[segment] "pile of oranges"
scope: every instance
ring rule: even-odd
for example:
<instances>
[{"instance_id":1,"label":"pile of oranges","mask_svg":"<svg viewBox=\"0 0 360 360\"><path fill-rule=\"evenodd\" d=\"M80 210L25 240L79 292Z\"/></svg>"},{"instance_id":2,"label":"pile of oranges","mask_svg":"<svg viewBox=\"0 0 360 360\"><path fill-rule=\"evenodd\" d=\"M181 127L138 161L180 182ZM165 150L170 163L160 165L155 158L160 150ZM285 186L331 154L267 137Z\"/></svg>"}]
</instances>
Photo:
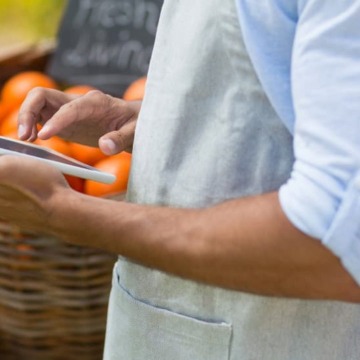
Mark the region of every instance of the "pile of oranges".
<instances>
[{"instance_id":1,"label":"pile of oranges","mask_svg":"<svg viewBox=\"0 0 360 360\"><path fill-rule=\"evenodd\" d=\"M34 143L50 148L101 170L114 174L117 179L113 184L105 184L68 175L65 176L70 186L77 191L94 196L109 196L126 191L131 162L131 154L124 152L111 156L107 156L102 153L100 149L66 141L58 137L53 137L48 140L43 140L37 139ZM0 135L17 139L17 119L20 106L29 91L35 87L43 87L55 89L60 89L68 93L82 95L95 88L91 86L79 84L63 88L48 75L42 72L36 71L25 71L12 76L0 89ZM134 81L123 94L124 100L141 100L144 94L146 77L142 77Z\"/></svg>"}]
</instances>

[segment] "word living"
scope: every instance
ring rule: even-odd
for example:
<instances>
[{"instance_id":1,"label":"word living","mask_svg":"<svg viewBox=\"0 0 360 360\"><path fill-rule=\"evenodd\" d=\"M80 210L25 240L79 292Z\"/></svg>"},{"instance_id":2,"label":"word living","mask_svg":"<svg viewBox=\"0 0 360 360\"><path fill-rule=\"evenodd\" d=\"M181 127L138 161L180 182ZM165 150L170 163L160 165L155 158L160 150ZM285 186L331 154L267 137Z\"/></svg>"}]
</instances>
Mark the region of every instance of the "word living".
<instances>
[{"instance_id":1,"label":"word living","mask_svg":"<svg viewBox=\"0 0 360 360\"><path fill-rule=\"evenodd\" d=\"M109 0L103 1L83 0L79 2L77 11L72 21L72 28L79 34L75 44L63 52L61 61L64 65L73 67L100 66L123 70L146 72L149 64L156 29L161 7L159 3L142 0Z\"/></svg>"}]
</instances>

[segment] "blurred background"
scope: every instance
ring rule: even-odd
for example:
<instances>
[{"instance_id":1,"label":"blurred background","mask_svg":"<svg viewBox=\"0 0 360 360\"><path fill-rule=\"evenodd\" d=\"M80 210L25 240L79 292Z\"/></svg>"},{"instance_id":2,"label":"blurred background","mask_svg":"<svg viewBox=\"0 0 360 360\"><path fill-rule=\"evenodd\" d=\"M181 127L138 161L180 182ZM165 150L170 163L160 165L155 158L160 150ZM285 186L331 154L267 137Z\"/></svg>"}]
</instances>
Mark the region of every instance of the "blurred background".
<instances>
[{"instance_id":1,"label":"blurred background","mask_svg":"<svg viewBox=\"0 0 360 360\"><path fill-rule=\"evenodd\" d=\"M95 249L73 245L53 237L25 232L16 226L0 221L0 360L102 360L108 300L113 267L118 255ZM80 1L70 0L0 0L0 136L17 139L18 116L21 103L32 88L39 86L62 90L73 94L82 95L92 89L87 83L96 69L104 85L108 76L108 65L97 61L93 67L77 66L74 73L69 71L71 66L63 67L61 61L54 66L59 71L57 80L47 69L47 65L56 57L56 50L73 50L73 46L66 41L75 37L76 45L84 30L87 36L90 27L72 28L72 20L79 8ZM65 175L65 179L74 190L91 196L106 197L121 201L126 191L131 162L131 154L123 152L112 156L106 156L100 149L68 141L55 136L45 141L37 139L35 143L57 151L96 168L116 175L117 179L113 184L105 184L72 176ZM120 75L126 78L124 91L115 81L116 89L125 100L141 100L144 95L146 76L137 67L135 73L131 67L133 55L141 56L152 49L154 34L148 34L147 22L158 20L144 15L144 21L136 39L138 52L129 57L126 51L125 67ZM103 50L100 55L118 48L118 56L124 56L121 50L125 43L119 43L116 35L115 42L98 41L95 47L89 42L88 52L75 54L87 59L87 54L101 46ZM112 11L112 5L121 7L122 0L80 0L99 7L106 5L105 9ZM132 10L142 13L142 2L123 0L124 3L132 5ZM67 19L62 28L68 30L57 37L63 16ZM125 29L115 26L109 30L109 36ZM96 32L106 32L102 27L95 23L95 39L99 39ZM146 0L156 5L159 13L162 0ZM80 81L78 77L71 81L80 72L83 76ZM128 75L128 71L132 71L130 81ZM129 37L128 41L132 44L133 38ZM62 46L62 39L67 45ZM131 28L125 30L131 33Z\"/></svg>"},{"instance_id":2,"label":"blurred background","mask_svg":"<svg viewBox=\"0 0 360 360\"><path fill-rule=\"evenodd\" d=\"M67 1L63 0L0 0L0 55L24 45L36 43L43 40L54 39Z\"/></svg>"}]
</instances>

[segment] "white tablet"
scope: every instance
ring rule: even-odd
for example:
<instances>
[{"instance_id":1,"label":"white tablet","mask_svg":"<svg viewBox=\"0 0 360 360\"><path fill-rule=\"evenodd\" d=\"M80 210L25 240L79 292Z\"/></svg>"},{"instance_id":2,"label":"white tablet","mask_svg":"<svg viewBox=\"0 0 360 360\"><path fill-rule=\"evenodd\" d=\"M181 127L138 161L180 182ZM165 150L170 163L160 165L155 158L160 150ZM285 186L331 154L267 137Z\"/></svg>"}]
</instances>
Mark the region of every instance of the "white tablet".
<instances>
[{"instance_id":1,"label":"white tablet","mask_svg":"<svg viewBox=\"0 0 360 360\"><path fill-rule=\"evenodd\" d=\"M8 154L11 155L17 155L35 158L52 165L56 167L65 174L71 175L87 179L110 184L116 180L115 175L101 171L97 169L51 149L31 143L23 141L11 139L6 137L0 136L0 155Z\"/></svg>"}]
</instances>

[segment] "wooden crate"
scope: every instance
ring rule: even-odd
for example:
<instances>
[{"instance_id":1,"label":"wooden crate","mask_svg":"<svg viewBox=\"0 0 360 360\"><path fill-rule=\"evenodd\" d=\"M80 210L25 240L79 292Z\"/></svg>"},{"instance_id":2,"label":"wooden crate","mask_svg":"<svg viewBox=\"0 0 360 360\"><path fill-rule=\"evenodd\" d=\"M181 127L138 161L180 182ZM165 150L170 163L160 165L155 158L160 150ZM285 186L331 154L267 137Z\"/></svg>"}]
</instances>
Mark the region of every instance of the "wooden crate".
<instances>
[{"instance_id":1,"label":"wooden crate","mask_svg":"<svg viewBox=\"0 0 360 360\"><path fill-rule=\"evenodd\" d=\"M54 42L50 41L46 41L37 44L17 47L2 53L0 52L0 86L10 77L21 71L33 70L44 71L49 60L56 46Z\"/></svg>"}]
</instances>

